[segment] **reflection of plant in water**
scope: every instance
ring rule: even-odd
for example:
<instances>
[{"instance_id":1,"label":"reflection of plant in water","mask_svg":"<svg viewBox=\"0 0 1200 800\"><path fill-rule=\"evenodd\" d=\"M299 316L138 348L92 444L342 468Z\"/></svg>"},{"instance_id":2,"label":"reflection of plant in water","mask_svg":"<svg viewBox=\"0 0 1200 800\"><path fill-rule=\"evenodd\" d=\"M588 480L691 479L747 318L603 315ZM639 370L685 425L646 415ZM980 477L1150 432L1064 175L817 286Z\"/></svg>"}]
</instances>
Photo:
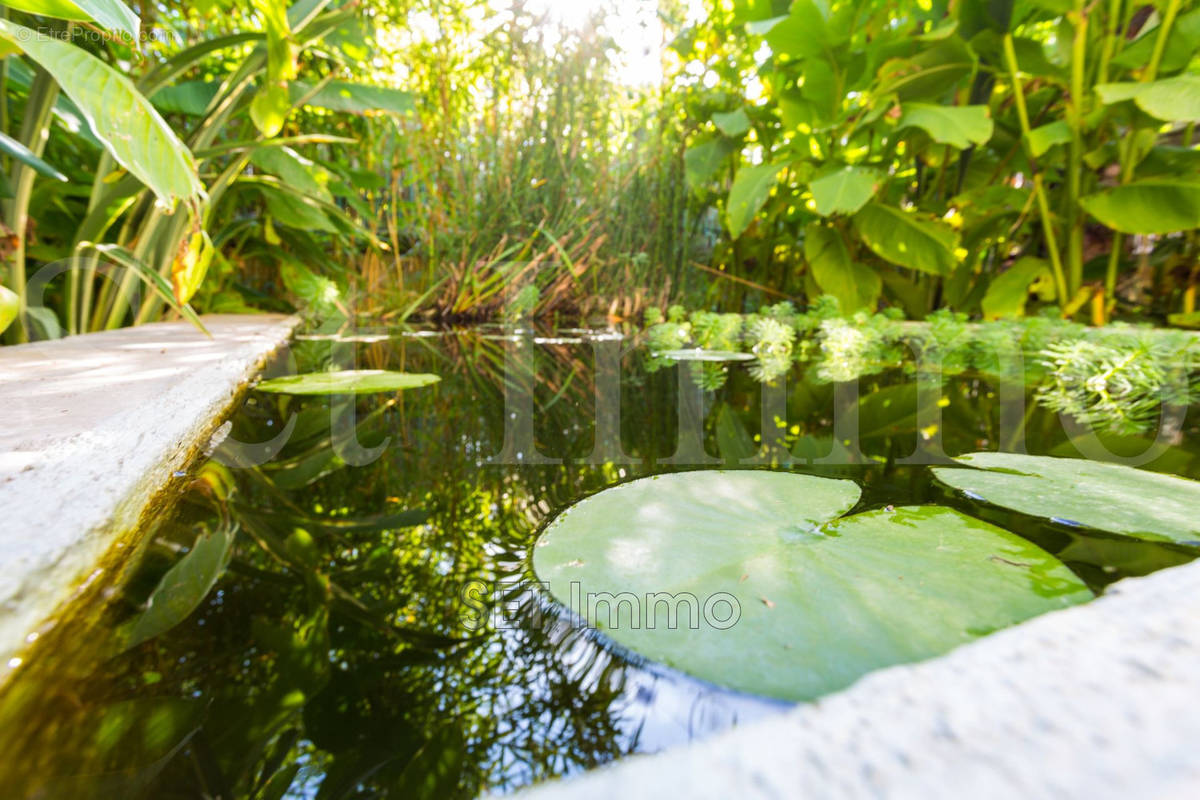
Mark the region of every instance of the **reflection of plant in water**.
<instances>
[{"instance_id":1,"label":"reflection of plant in water","mask_svg":"<svg viewBox=\"0 0 1200 800\"><path fill-rule=\"evenodd\" d=\"M727 335L719 339L720 349L746 351L758 356L748 370L755 380L768 383L786 372L792 364L813 360L812 375L820 382L846 382L896 367L949 376L968 372L1038 385L1036 396L1045 409L1074 415L1078 421L1118 434L1142 433L1152 425L1162 404L1185 404L1191 401L1191 372L1198 341L1191 333L1116 325L1100 330L1050 317L968 323L966 316L941 309L927 316L925 324L903 322L892 312L841 316L834 299L825 297L803 313L784 303L745 316L740 337L731 335L736 327L731 316L694 311L690 316L675 308L666 320L660 313L647 314L647 339L652 351L685 346L711 347L694 332L698 319L711 329L717 319ZM723 364L719 372L699 382L707 390L723 387L727 375ZM676 362L649 356L646 369L651 372Z\"/></svg>"},{"instance_id":2,"label":"reflection of plant in water","mask_svg":"<svg viewBox=\"0 0 1200 800\"><path fill-rule=\"evenodd\" d=\"M1191 392L1186 370L1178 366L1172 367L1168 357L1174 355L1146 341L1117 343L1084 339L1048 344L1039 354L1042 362L1049 370L1048 380L1036 391L1039 401L1049 409L1075 417L1080 423L1103 427L1114 433L1131 434L1144 431L1156 421L1163 405L1188 404Z\"/></svg>"}]
</instances>

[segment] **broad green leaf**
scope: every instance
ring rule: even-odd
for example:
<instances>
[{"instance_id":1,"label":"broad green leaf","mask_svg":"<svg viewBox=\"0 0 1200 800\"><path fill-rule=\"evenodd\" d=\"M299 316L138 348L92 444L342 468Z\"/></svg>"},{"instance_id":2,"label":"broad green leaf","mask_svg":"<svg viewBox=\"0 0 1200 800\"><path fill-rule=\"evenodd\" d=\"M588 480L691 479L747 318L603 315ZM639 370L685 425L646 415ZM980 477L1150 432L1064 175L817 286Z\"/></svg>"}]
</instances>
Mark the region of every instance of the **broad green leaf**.
<instances>
[{"instance_id":1,"label":"broad green leaf","mask_svg":"<svg viewBox=\"0 0 1200 800\"><path fill-rule=\"evenodd\" d=\"M952 228L939 222L893 207L874 202L868 204L853 217L854 225L864 243L880 257L894 264L933 274L949 275L959 263L955 251L958 246L958 235Z\"/></svg>"},{"instance_id":2,"label":"broad green leaf","mask_svg":"<svg viewBox=\"0 0 1200 800\"><path fill-rule=\"evenodd\" d=\"M813 196L817 213L823 216L830 216L834 214L853 214L859 211L873 196L878 186L879 173L870 167L845 166L826 173L810 182L809 189Z\"/></svg>"},{"instance_id":3,"label":"broad green leaf","mask_svg":"<svg viewBox=\"0 0 1200 800\"><path fill-rule=\"evenodd\" d=\"M1027 137L1030 153L1036 158L1042 156L1053 146L1070 142L1071 138L1071 128L1066 121L1060 120L1031 129Z\"/></svg>"},{"instance_id":4,"label":"broad green leaf","mask_svg":"<svg viewBox=\"0 0 1200 800\"><path fill-rule=\"evenodd\" d=\"M1080 203L1086 211L1112 229L1128 234L1163 234L1200 228L1200 181L1166 178L1150 178L1122 185L1081 198Z\"/></svg>"},{"instance_id":5,"label":"broad green leaf","mask_svg":"<svg viewBox=\"0 0 1200 800\"><path fill-rule=\"evenodd\" d=\"M981 302L981 308L985 319L996 319L1023 316L1032 284L1050 274L1049 266L1041 259L1030 257L1023 257L1004 272L992 278Z\"/></svg>"},{"instance_id":6,"label":"broad green leaf","mask_svg":"<svg viewBox=\"0 0 1200 800\"><path fill-rule=\"evenodd\" d=\"M993 631L1049 611L1089 600L1092 593L1058 560L1020 537L954 511L934 506L883 509L836 520L860 499L855 483L800 474L754 470L688 472L641 479L598 493L569 508L546 528L533 551L534 570L553 595L605 635L645 657L733 689L796 701L810 700L845 687L873 670L932 657Z\"/></svg>"},{"instance_id":7,"label":"broad green leaf","mask_svg":"<svg viewBox=\"0 0 1200 800\"><path fill-rule=\"evenodd\" d=\"M687 149L684 155L685 176L689 185L693 190L701 189L712 177L726 160L738 147L736 142L722 137L695 145Z\"/></svg>"},{"instance_id":8,"label":"broad green leaf","mask_svg":"<svg viewBox=\"0 0 1200 800\"><path fill-rule=\"evenodd\" d=\"M237 529L221 529L200 535L189 552L167 571L150 597L147 609L138 616L130 626L125 644L127 649L160 635L184 621L203 601L225 569Z\"/></svg>"},{"instance_id":9,"label":"broad green leaf","mask_svg":"<svg viewBox=\"0 0 1200 800\"><path fill-rule=\"evenodd\" d=\"M381 113L402 115L416 110L412 93L398 89L339 81L332 81L322 86L313 95L311 86L300 81L293 81L289 86L292 102L296 103L307 97L306 106L353 114L368 114Z\"/></svg>"},{"instance_id":10,"label":"broad green leaf","mask_svg":"<svg viewBox=\"0 0 1200 800\"><path fill-rule=\"evenodd\" d=\"M405 373L382 370L358 370L292 375L263 381L255 387L262 392L305 395L352 394L365 394L391 392L426 386L440 381L440 377L433 374Z\"/></svg>"},{"instance_id":11,"label":"broad green leaf","mask_svg":"<svg viewBox=\"0 0 1200 800\"><path fill-rule=\"evenodd\" d=\"M1200 76L1187 74L1145 83L1113 83L1097 85L1095 89L1103 103L1110 104L1131 100L1145 112L1161 120L1173 122L1192 122L1200 119Z\"/></svg>"},{"instance_id":12,"label":"broad green leaf","mask_svg":"<svg viewBox=\"0 0 1200 800\"><path fill-rule=\"evenodd\" d=\"M181 83L164 87L155 92L150 98L155 107L165 113L179 113L191 116L203 116L219 90L220 83L208 81L186 81Z\"/></svg>"},{"instance_id":13,"label":"broad green leaf","mask_svg":"<svg viewBox=\"0 0 1200 800\"><path fill-rule=\"evenodd\" d=\"M840 310L847 315L863 308L873 309L882 289L882 282L875 270L852 259L841 235L837 230L814 222L807 227L805 235L805 256L814 279L821 291L837 298Z\"/></svg>"},{"instance_id":14,"label":"broad green leaf","mask_svg":"<svg viewBox=\"0 0 1200 800\"><path fill-rule=\"evenodd\" d=\"M263 185L259 186L266 203L268 212L274 220L289 227L301 230L335 233L340 232L326 214L320 204L320 198L314 198L306 195L301 191L294 190L288 185L281 182L277 185Z\"/></svg>"},{"instance_id":15,"label":"broad green leaf","mask_svg":"<svg viewBox=\"0 0 1200 800\"><path fill-rule=\"evenodd\" d=\"M189 199L200 196L201 187L192 155L146 98L141 95L126 77L83 49L63 41L43 35L0 18L0 38L11 42L50 73L84 115L96 135L117 162L153 191L163 205L173 207L179 198Z\"/></svg>"},{"instance_id":16,"label":"broad green leaf","mask_svg":"<svg viewBox=\"0 0 1200 800\"><path fill-rule=\"evenodd\" d=\"M297 65L298 45L292 40L287 4L282 0L256 0L254 5L260 16L266 37L267 65L266 74L250 106L250 116L255 125L266 138L273 137L280 131L292 106L288 83L297 77Z\"/></svg>"},{"instance_id":17,"label":"broad green leaf","mask_svg":"<svg viewBox=\"0 0 1200 800\"><path fill-rule=\"evenodd\" d=\"M42 175L64 182L68 180L66 176L31 151L28 147L0 131L0 152L9 156L32 168Z\"/></svg>"},{"instance_id":18,"label":"broad green leaf","mask_svg":"<svg viewBox=\"0 0 1200 800\"><path fill-rule=\"evenodd\" d=\"M725 135L734 138L742 136L750 129L750 121L744 110L739 108L731 112L725 113L714 113L712 119L717 128Z\"/></svg>"},{"instance_id":19,"label":"broad green leaf","mask_svg":"<svg viewBox=\"0 0 1200 800\"><path fill-rule=\"evenodd\" d=\"M327 187L330 177L327 171L291 148L285 146L256 149L252 154L250 161L255 166L277 177L286 184L299 191L329 202L333 199Z\"/></svg>"},{"instance_id":20,"label":"broad green leaf","mask_svg":"<svg viewBox=\"0 0 1200 800\"><path fill-rule=\"evenodd\" d=\"M948 144L959 149L965 149L972 145L982 145L991 138L994 128L987 105L951 106L912 102L902 104L902 113L897 128L914 127L922 129L937 143Z\"/></svg>"},{"instance_id":21,"label":"broad green leaf","mask_svg":"<svg viewBox=\"0 0 1200 800\"><path fill-rule=\"evenodd\" d=\"M106 31L124 33L134 44L139 42L140 18L120 0L4 0L3 5L33 14L78 22L93 22Z\"/></svg>"},{"instance_id":22,"label":"broad green leaf","mask_svg":"<svg viewBox=\"0 0 1200 800\"><path fill-rule=\"evenodd\" d=\"M1068 458L1056 458L1007 453L978 452L959 457L954 460L977 469L933 468L938 480L966 494L970 498L1070 526L1080 526L1141 539L1193 543L1200 539L1200 483L1171 475L1138 470L1123 465Z\"/></svg>"},{"instance_id":23,"label":"broad green leaf","mask_svg":"<svg viewBox=\"0 0 1200 800\"><path fill-rule=\"evenodd\" d=\"M1167 42L1162 54L1159 69L1160 73L1177 71L1187 66L1200 46L1200 9L1177 16L1168 36ZM1153 29L1140 36L1134 41L1130 43L1110 62L1114 65L1129 69L1140 69L1148 64L1158 37L1158 29Z\"/></svg>"},{"instance_id":24,"label":"broad green leaf","mask_svg":"<svg viewBox=\"0 0 1200 800\"><path fill-rule=\"evenodd\" d=\"M726 222L732 237L737 238L742 234L769 197L771 189L775 186L778 175L784 167L779 164L763 164L765 165L745 166L738 171L729 193L726 208Z\"/></svg>"},{"instance_id":25,"label":"broad green leaf","mask_svg":"<svg viewBox=\"0 0 1200 800\"><path fill-rule=\"evenodd\" d=\"M16 318L19 312L20 306L20 298L16 293L4 286L0 284L0 333L3 333L12 323Z\"/></svg>"},{"instance_id":26,"label":"broad green leaf","mask_svg":"<svg viewBox=\"0 0 1200 800\"><path fill-rule=\"evenodd\" d=\"M904 103L917 99L941 100L946 93L957 86L975 68L975 58L965 43L957 36L935 43L912 58L892 59L884 63L878 74L878 84L872 93L878 97L896 94Z\"/></svg>"},{"instance_id":27,"label":"broad green leaf","mask_svg":"<svg viewBox=\"0 0 1200 800\"><path fill-rule=\"evenodd\" d=\"M769 20L763 23L763 27L773 22L765 32L765 38L774 53L795 58L802 58L815 55L836 44L826 29L825 18L812 0L796 0L792 3L789 15L776 21Z\"/></svg>"}]
</instances>

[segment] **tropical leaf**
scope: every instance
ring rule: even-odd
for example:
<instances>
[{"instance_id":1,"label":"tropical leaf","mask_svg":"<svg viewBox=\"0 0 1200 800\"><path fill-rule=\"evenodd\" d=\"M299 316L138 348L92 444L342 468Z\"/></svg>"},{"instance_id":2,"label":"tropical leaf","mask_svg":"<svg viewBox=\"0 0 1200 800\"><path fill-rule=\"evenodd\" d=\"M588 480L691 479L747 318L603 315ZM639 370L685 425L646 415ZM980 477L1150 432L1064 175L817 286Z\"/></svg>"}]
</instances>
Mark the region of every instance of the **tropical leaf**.
<instances>
[{"instance_id":1,"label":"tropical leaf","mask_svg":"<svg viewBox=\"0 0 1200 800\"><path fill-rule=\"evenodd\" d=\"M958 245L958 235L954 230L940 223L897 208L879 203L870 203L854 216L853 221L861 239L876 254L891 263L924 272L940 275L949 275L957 265L958 261L955 251Z\"/></svg>"},{"instance_id":2,"label":"tropical leaf","mask_svg":"<svg viewBox=\"0 0 1200 800\"><path fill-rule=\"evenodd\" d=\"M834 214L855 214L872 198L878 187L879 173L870 167L844 166L823 174L810 182L809 189L812 194L817 213L823 216L830 216Z\"/></svg>"},{"instance_id":3,"label":"tropical leaf","mask_svg":"<svg viewBox=\"0 0 1200 800\"><path fill-rule=\"evenodd\" d=\"M0 18L0 37L17 47L48 71L85 116L91 128L115 160L154 192L164 206L173 207L178 199L198 198L202 190L191 154L145 97L141 95L127 78L83 49Z\"/></svg>"},{"instance_id":4,"label":"tropical leaf","mask_svg":"<svg viewBox=\"0 0 1200 800\"><path fill-rule=\"evenodd\" d=\"M947 106L914 102L902 104L902 112L897 128L916 127L922 129L937 143L948 144L959 149L965 149L972 145L981 145L989 141L995 128L987 105Z\"/></svg>"},{"instance_id":5,"label":"tropical leaf","mask_svg":"<svg viewBox=\"0 0 1200 800\"><path fill-rule=\"evenodd\" d=\"M1097 85L1095 89L1103 104L1111 104L1131 100L1145 112L1161 120L1175 122L1192 122L1200 120L1200 76L1187 74L1144 83L1113 83Z\"/></svg>"},{"instance_id":6,"label":"tropical leaf","mask_svg":"<svg viewBox=\"0 0 1200 800\"><path fill-rule=\"evenodd\" d=\"M767 164L742 167L738 172L729 193L726 208L726 222L732 237L737 238L742 234L767 200L779 174L785 166L780 164Z\"/></svg>"},{"instance_id":7,"label":"tropical leaf","mask_svg":"<svg viewBox=\"0 0 1200 800\"><path fill-rule=\"evenodd\" d=\"M740 108L731 112L725 113L714 113L712 118L713 122L720 132L726 136L735 138L744 135L750 128L750 120L744 110Z\"/></svg>"},{"instance_id":8,"label":"tropical leaf","mask_svg":"<svg viewBox=\"0 0 1200 800\"><path fill-rule=\"evenodd\" d=\"M1063 119L1031 129L1026 138L1031 155L1036 158L1042 156L1053 146L1070 142L1072 137L1071 129L1068 123Z\"/></svg>"},{"instance_id":9,"label":"tropical leaf","mask_svg":"<svg viewBox=\"0 0 1200 800\"><path fill-rule=\"evenodd\" d=\"M313 91L313 87L301 81L293 81L289 86L292 102L297 103L306 98L304 105L345 113L360 114L382 113L402 115L415 111L413 93L398 89L339 81L330 81Z\"/></svg>"},{"instance_id":10,"label":"tropical leaf","mask_svg":"<svg viewBox=\"0 0 1200 800\"><path fill-rule=\"evenodd\" d=\"M1086 211L1114 230L1131 234L1163 234L1200 228L1200 181L1169 178L1150 178L1125 184L1080 198L1080 203Z\"/></svg>"},{"instance_id":11,"label":"tropical leaf","mask_svg":"<svg viewBox=\"0 0 1200 800\"><path fill-rule=\"evenodd\" d=\"M1046 612L1092 599L1091 591L1057 559L1019 536L946 508L931 506L880 509L837 520L859 501L860 490L853 482L789 473L753 470L676 473L637 480L596 494L572 506L545 529L533 551L534 570L552 594L599 632L645 657L736 690L797 701L811 700L845 687L872 670L935 656L988 633Z\"/></svg>"},{"instance_id":12,"label":"tropical leaf","mask_svg":"<svg viewBox=\"0 0 1200 800\"><path fill-rule=\"evenodd\" d=\"M827 29L825 17L812 0L796 0L791 6L787 16L764 21L749 28L752 33L762 32L773 52L795 58L802 58L815 55L839 43Z\"/></svg>"},{"instance_id":13,"label":"tropical leaf","mask_svg":"<svg viewBox=\"0 0 1200 800\"><path fill-rule=\"evenodd\" d=\"M66 176L31 151L28 147L0 131L0 152L5 154L25 164L41 174L59 181L68 181Z\"/></svg>"},{"instance_id":14,"label":"tropical leaf","mask_svg":"<svg viewBox=\"0 0 1200 800\"><path fill-rule=\"evenodd\" d=\"M1023 257L1004 272L991 279L986 293L981 301L981 309L985 319L996 319L1023 316L1032 284L1049 276L1050 272L1049 266L1041 259L1030 257Z\"/></svg>"},{"instance_id":15,"label":"tropical leaf","mask_svg":"<svg viewBox=\"0 0 1200 800\"><path fill-rule=\"evenodd\" d=\"M730 155L738 149L738 144L731 139L719 137L712 140L689 147L684 155L685 176L689 186L694 190L702 188Z\"/></svg>"},{"instance_id":16,"label":"tropical leaf","mask_svg":"<svg viewBox=\"0 0 1200 800\"><path fill-rule=\"evenodd\" d=\"M874 270L853 260L840 233L833 228L813 222L805 231L805 256L814 279L821 291L837 298L842 312L850 314L862 308L873 309L882 289L882 280Z\"/></svg>"},{"instance_id":17,"label":"tropical leaf","mask_svg":"<svg viewBox=\"0 0 1200 800\"><path fill-rule=\"evenodd\" d=\"M33 14L78 22L93 22L106 31L123 33L134 43L139 43L140 18L120 0L4 0L3 5Z\"/></svg>"}]
</instances>

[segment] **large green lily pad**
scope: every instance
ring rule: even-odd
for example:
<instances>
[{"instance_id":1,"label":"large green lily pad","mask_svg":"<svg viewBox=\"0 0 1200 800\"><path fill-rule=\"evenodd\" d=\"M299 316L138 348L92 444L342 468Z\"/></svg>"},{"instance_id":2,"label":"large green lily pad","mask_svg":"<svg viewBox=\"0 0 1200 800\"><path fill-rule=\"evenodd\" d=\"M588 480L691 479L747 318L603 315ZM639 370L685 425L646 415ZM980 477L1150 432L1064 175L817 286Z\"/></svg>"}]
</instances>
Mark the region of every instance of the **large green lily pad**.
<instances>
[{"instance_id":1,"label":"large green lily pad","mask_svg":"<svg viewBox=\"0 0 1200 800\"><path fill-rule=\"evenodd\" d=\"M353 394L364 394L389 392L426 386L439 381L439 376L430 374L414 374L380 370L361 370L357 371L341 371L292 375L262 381L256 388L265 392L304 395Z\"/></svg>"},{"instance_id":2,"label":"large green lily pad","mask_svg":"<svg viewBox=\"0 0 1200 800\"><path fill-rule=\"evenodd\" d=\"M1200 540L1200 482L1114 464L1078 459L981 452L957 457L956 462L981 469L937 468L933 470L939 480L971 498L1070 526L1080 526L1142 539L1191 543Z\"/></svg>"},{"instance_id":3,"label":"large green lily pad","mask_svg":"<svg viewBox=\"0 0 1200 800\"><path fill-rule=\"evenodd\" d=\"M556 598L618 643L647 658L734 689L791 700L808 700L842 688L874 669L931 657L992 631L1046 612L1091 599L1090 590L1057 559L1020 537L947 508L931 506L875 510L835 521L858 502L860 490L853 482L782 472L713 470L665 475L633 481L586 498L555 519L544 531L533 553L535 571Z\"/></svg>"}]
</instances>

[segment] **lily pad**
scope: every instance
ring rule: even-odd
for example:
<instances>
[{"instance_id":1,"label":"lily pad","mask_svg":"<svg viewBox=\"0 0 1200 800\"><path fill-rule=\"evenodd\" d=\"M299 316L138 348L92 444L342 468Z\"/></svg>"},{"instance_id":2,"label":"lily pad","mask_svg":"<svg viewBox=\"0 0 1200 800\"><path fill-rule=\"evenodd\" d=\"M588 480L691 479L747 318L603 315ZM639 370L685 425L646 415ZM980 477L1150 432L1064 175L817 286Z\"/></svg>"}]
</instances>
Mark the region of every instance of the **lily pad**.
<instances>
[{"instance_id":1,"label":"lily pad","mask_svg":"<svg viewBox=\"0 0 1200 800\"><path fill-rule=\"evenodd\" d=\"M726 362L749 361L756 359L755 354L735 351L717 350L710 350L698 348L662 351L653 353L655 357L678 361L715 362Z\"/></svg>"},{"instance_id":2,"label":"lily pad","mask_svg":"<svg viewBox=\"0 0 1200 800\"><path fill-rule=\"evenodd\" d=\"M1148 540L1182 542L1200 541L1200 482L1108 463L1078 459L981 452L959 456L957 462L981 469L933 468L937 479L974 499L1074 527L1083 527Z\"/></svg>"},{"instance_id":3,"label":"lily pad","mask_svg":"<svg viewBox=\"0 0 1200 800\"><path fill-rule=\"evenodd\" d=\"M713 470L644 478L603 491L571 507L547 527L534 550L534 569L558 600L613 640L647 658L734 689L791 700L808 700L843 688L874 669L935 656L992 631L1091 598L1091 591L1057 559L1020 537L947 508L932 506L876 510L834 521L857 503L861 492L854 482L781 472Z\"/></svg>"},{"instance_id":4,"label":"lily pad","mask_svg":"<svg viewBox=\"0 0 1200 800\"><path fill-rule=\"evenodd\" d=\"M363 370L359 371L341 371L284 376L260 382L256 388L265 392L304 395L353 394L366 394L396 391L426 386L440 381L440 376L429 374L414 374L380 370Z\"/></svg>"}]
</instances>

